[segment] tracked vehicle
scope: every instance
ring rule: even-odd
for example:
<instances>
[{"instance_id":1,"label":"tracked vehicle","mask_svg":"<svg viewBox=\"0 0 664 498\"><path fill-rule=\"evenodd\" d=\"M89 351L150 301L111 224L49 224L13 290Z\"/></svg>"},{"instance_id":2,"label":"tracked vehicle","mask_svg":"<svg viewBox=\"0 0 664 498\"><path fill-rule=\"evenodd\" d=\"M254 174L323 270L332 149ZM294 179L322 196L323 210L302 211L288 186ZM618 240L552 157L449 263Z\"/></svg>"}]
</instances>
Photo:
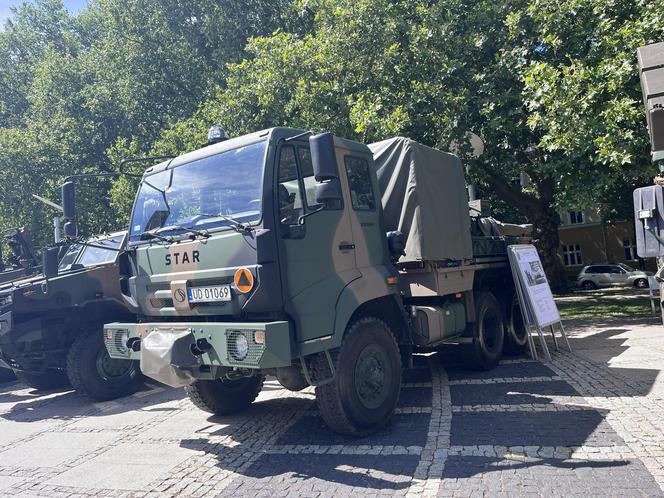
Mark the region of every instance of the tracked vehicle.
<instances>
[{"instance_id":1,"label":"tracked vehicle","mask_svg":"<svg viewBox=\"0 0 664 498\"><path fill-rule=\"evenodd\" d=\"M164 162L145 171L135 202L129 233L128 247L131 270L125 297L139 308L138 323L118 321L104 325L104 336L111 358L138 360L144 374L173 386L183 386L194 404L215 414L229 414L247 407L257 397L266 374L275 375L283 386L294 391L314 385L321 414L328 425L340 433L363 436L386 424L395 408L400 390L402 368L410 364L413 351L434 349L448 342L466 342L476 367L490 368L498 363L504 349L519 350L527 344L514 296L514 287L506 256L505 227L480 216L476 208L470 215L461 162L457 157L400 137L369 146L326 133L318 134L287 128L274 128L215 144Z\"/></svg>"}]
</instances>

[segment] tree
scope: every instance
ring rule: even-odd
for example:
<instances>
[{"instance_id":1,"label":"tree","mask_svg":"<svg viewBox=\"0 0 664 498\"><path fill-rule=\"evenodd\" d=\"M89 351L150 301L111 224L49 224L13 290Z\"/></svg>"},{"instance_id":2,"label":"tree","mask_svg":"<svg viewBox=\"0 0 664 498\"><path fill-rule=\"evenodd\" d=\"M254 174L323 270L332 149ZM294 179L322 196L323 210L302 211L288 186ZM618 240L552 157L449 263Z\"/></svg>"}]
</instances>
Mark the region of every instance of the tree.
<instances>
[{"instance_id":1,"label":"tree","mask_svg":"<svg viewBox=\"0 0 664 498\"><path fill-rule=\"evenodd\" d=\"M6 197L0 199L0 226L5 228L20 223L27 224L40 244L52 238L49 217L36 208L31 193L46 195L57 200L59 183L69 174L100 171L113 172L126 151L140 155L149 150L163 128L172 126L193 113L225 77L227 63L241 59L247 38L256 35L268 35L278 28L290 29L289 22L280 15L287 1L192 0L94 0L77 16L69 16L61 0L37 0L18 7L0 34L0 144L12 144L0 149L0 173L12 182L6 184ZM111 182L107 180L83 180L79 192L81 233L93 233L117 228L122 219L114 210L109 193ZM122 149L128 143L135 144L131 150ZM130 200L134 192L126 192Z\"/></svg>"},{"instance_id":2,"label":"tree","mask_svg":"<svg viewBox=\"0 0 664 498\"><path fill-rule=\"evenodd\" d=\"M558 3L542 0L482 1L465 3L449 0L434 2L370 0L340 1L303 1L299 5L314 12L314 28L307 35L285 32L251 40L246 49L250 57L232 66L225 86L192 119L197 123L220 121L235 134L276 125L328 130L369 142L399 133L446 151L452 139L462 140L469 130L479 134L486 142L486 153L479 159L469 158L469 146L461 152L485 188L519 210L535 226L540 254L554 289L565 288L564 273L558 255L559 209L570 205L581 209L598 203L618 185L647 174L649 166L635 59L635 47L663 36L662 9L652 3L588 0ZM533 182L528 190L515 186L512 179L525 171Z\"/></svg>"}]
</instances>

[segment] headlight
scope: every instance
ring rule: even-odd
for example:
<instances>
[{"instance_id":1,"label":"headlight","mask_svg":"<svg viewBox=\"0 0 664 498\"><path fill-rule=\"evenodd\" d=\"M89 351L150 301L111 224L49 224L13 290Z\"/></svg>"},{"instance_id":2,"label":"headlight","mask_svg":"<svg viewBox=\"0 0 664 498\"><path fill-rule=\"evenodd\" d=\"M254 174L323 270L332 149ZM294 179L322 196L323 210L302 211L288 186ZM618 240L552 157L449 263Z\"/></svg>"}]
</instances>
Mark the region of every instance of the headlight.
<instances>
[{"instance_id":1,"label":"headlight","mask_svg":"<svg viewBox=\"0 0 664 498\"><path fill-rule=\"evenodd\" d=\"M240 361L244 360L247 356L249 347L248 341L246 335L243 333L238 333L235 338L235 353L234 355L236 360Z\"/></svg>"},{"instance_id":2,"label":"headlight","mask_svg":"<svg viewBox=\"0 0 664 498\"><path fill-rule=\"evenodd\" d=\"M11 294L7 294L9 295L1 296L0 297L0 306L4 306L9 305L13 303L13 299Z\"/></svg>"}]
</instances>

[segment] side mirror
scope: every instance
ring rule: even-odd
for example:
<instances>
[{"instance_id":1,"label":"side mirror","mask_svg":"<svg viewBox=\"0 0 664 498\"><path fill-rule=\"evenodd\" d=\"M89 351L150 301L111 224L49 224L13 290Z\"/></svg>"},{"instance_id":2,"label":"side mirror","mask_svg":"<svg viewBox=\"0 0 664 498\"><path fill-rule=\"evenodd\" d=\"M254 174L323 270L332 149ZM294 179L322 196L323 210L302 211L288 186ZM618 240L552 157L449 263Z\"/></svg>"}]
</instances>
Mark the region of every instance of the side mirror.
<instances>
[{"instance_id":1,"label":"side mirror","mask_svg":"<svg viewBox=\"0 0 664 498\"><path fill-rule=\"evenodd\" d=\"M324 180L317 184L316 187L315 194L316 202L321 205L323 209L340 209L342 204L342 197L340 185L338 178Z\"/></svg>"},{"instance_id":2,"label":"side mirror","mask_svg":"<svg viewBox=\"0 0 664 498\"><path fill-rule=\"evenodd\" d=\"M59 248L57 247L44 248L42 259L43 272L46 278L50 278L58 276L59 254Z\"/></svg>"},{"instance_id":3,"label":"side mirror","mask_svg":"<svg viewBox=\"0 0 664 498\"><path fill-rule=\"evenodd\" d=\"M334 137L331 133L327 132L309 137L312 162L315 180L318 182L334 179L338 179L339 175L337 170L336 157L334 142Z\"/></svg>"},{"instance_id":4,"label":"side mirror","mask_svg":"<svg viewBox=\"0 0 664 498\"><path fill-rule=\"evenodd\" d=\"M69 181L64 183L61 188L61 199L63 210L64 217L69 220L76 220L75 192L75 186L74 182Z\"/></svg>"},{"instance_id":5,"label":"side mirror","mask_svg":"<svg viewBox=\"0 0 664 498\"><path fill-rule=\"evenodd\" d=\"M77 224L73 221L68 221L64 226L64 233L67 238L73 238L77 237L78 233L77 232Z\"/></svg>"}]
</instances>

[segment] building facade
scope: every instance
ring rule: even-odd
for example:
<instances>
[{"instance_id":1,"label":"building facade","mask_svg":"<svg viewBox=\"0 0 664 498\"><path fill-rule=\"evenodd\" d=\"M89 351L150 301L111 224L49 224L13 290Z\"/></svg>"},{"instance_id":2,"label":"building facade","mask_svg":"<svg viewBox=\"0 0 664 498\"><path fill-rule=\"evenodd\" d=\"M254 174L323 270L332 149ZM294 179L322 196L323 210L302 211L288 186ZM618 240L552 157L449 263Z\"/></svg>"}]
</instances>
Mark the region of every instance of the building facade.
<instances>
[{"instance_id":1,"label":"building facade","mask_svg":"<svg viewBox=\"0 0 664 498\"><path fill-rule=\"evenodd\" d=\"M560 244L559 255L570 279L574 279L585 265L597 263L624 263L632 267L656 271L656 266L654 260L642 260L637 257L634 225L634 221L603 222L598 214L591 210L581 211L570 211L561 212L561 225L559 229Z\"/></svg>"}]
</instances>

